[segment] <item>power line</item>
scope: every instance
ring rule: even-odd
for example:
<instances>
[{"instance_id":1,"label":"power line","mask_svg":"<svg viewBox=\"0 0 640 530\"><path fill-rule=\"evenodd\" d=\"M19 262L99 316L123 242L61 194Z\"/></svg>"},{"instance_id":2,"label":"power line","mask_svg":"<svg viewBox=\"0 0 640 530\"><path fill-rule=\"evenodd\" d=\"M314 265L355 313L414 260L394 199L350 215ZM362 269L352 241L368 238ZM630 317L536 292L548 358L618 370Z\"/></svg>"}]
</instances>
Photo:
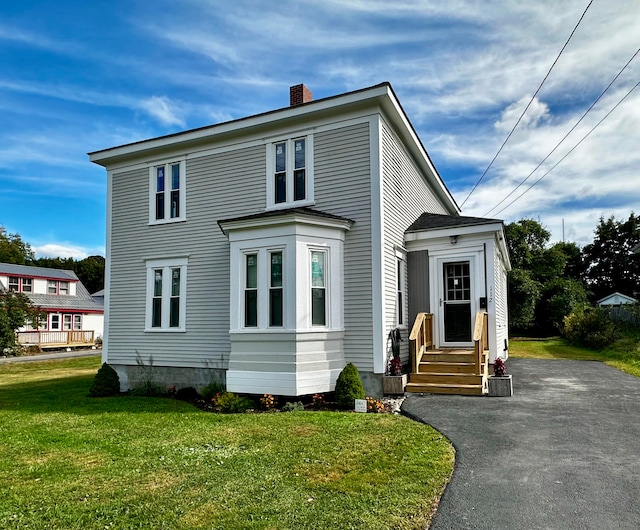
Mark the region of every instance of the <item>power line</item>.
<instances>
[{"instance_id":1,"label":"power line","mask_svg":"<svg viewBox=\"0 0 640 530\"><path fill-rule=\"evenodd\" d=\"M577 29L594 0L590 0L582 15L556 58L542 81L529 102L506 138L496 154L491 161L481 176L460 206L462 207L467 201L481 182L503 149L527 111L549 76Z\"/></svg>"},{"instance_id":2,"label":"power line","mask_svg":"<svg viewBox=\"0 0 640 530\"><path fill-rule=\"evenodd\" d=\"M577 148L611 113L640 85L638 81L627 93L597 124L593 126L589 132L583 136L581 140L570 150L553 166L537 180L532 184L526 190L496 213L495 215L497 215L516 202L529 191L553 170Z\"/></svg>"},{"instance_id":3,"label":"power line","mask_svg":"<svg viewBox=\"0 0 640 530\"><path fill-rule=\"evenodd\" d=\"M640 52L640 48L639 48L603 91L583 114L580 118L555 146L537 166L510 192L499 202L484 214L485 217L497 208L523 185L561 145L566 139L576 128L615 82L633 60Z\"/></svg>"}]
</instances>

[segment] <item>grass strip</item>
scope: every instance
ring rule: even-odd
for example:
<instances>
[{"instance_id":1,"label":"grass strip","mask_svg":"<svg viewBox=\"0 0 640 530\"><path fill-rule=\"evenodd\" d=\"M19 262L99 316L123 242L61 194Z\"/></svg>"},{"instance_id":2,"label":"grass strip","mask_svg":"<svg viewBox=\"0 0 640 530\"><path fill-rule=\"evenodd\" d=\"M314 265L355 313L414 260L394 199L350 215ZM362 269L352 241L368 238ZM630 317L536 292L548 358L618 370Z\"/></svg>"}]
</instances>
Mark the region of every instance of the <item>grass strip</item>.
<instances>
[{"instance_id":1,"label":"grass strip","mask_svg":"<svg viewBox=\"0 0 640 530\"><path fill-rule=\"evenodd\" d=\"M178 529L215 528L234 529L425 528L452 471L455 452L439 432L401 416L326 412L306 412L222 415L203 412L181 401L158 398L122 397L92 399L86 396L100 360L90 358L0 365L0 528L49 529L167 528Z\"/></svg>"}]
</instances>

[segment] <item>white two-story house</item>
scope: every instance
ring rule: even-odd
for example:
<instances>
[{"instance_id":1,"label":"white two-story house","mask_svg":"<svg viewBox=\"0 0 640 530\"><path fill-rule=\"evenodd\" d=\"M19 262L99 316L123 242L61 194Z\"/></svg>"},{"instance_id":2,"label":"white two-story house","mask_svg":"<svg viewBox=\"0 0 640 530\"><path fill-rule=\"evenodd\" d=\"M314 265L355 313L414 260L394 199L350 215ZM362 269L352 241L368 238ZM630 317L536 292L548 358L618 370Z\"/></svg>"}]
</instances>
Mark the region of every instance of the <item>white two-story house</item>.
<instances>
[{"instance_id":1,"label":"white two-story house","mask_svg":"<svg viewBox=\"0 0 640 530\"><path fill-rule=\"evenodd\" d=\"M489 314L489 347L492 356L506 356L506 272L509 267L501 221L464 217L432 163L389 83L315 101L304 84L291 88L289 107L250 117L90 153L91 161L106 167L108 179L107 261L105 295L106 320L103 359L117 369L124 390L140 382L141 362L152 366L157 383L202 386L214 380L224 381L230 391L295 396L333 390L338 374L348 361L355 363L370 394L379 393L381 377L388 367L391 330L400 330L402 363L409 364L408 336L417 313L428 312L434 316L434 347L472 347L473 317L481 309Z\"/></svg>"},{"instance_id":2,"label":"white two-story house","mask_svg":"<svg viewBox=\"0 0 640 530\"><path fill-rule=\"evenodd\" d=\"M102 302L93 298L73 271L4 263L0 263L0 289L21 293L28 297L33 307L39 309L42 315L39 322L30 322L18 332L19 344L39 346L44 349L77 346L90 346L103 335L104 317L104 308Z\"/></svg>"}]
</instances>

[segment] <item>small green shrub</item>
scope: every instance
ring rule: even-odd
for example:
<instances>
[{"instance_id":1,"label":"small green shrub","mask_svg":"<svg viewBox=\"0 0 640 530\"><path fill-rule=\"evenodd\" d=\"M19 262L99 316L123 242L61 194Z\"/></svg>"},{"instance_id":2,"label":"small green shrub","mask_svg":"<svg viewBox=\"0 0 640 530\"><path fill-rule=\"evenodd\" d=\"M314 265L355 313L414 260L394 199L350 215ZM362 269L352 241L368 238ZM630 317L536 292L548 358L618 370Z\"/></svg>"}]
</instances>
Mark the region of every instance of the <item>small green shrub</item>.
<instances>
[{"instance_id":1,"label":"small green shrub","mask_svg":"<svg viewBox=\"0 0 640 530\"><path fill-rule=\"evenodd\" d=\"M249 398L245 396L239 396L231 392L224 392L215 400L214 405L219 412L228 413L243 413L250 409L254 408L254 402Z\"/></svg>"},{"instance_id":2,"label":"small green shrub","mask_svg":"<svg viewBox=\"0 0 640 530\"><path fill-rule=\"evenodd\" d=\"M194 387L185 387L177 390L175 394L176 399L184 401L192 402L197 400L201 398L201 396Z\"/></svg>"},{"instance_id":3,"label":"small green shrub","mask_svg":"<svg viewBox=\"0 0 640 530\"><path fill-rule=\"evenodd\" d=\"M357 368L353 363L348 363L340 374L336 382L335 395L338 406L345 409L352 409L355 405L355 399L365 399L365 393L363 385L360 379Z\"/></svg>"},{"instance_id":4,"label":"small green shrub","mask_svg":"<svg viewBox=\"0 0 640 530\"><path fill-rule=\"evenodd\" d=\"M564 318L564 336L571 344L584 346L588 348L599 350L611 344L620 337L620 333L608 312L600 308L588 307L584 311L574 312Z\"/></svg>"},{"instance_id":5,"label":"small green shrub","mask_svg":"<svg viewBox=\"0 0 640 530\"><path fill-rule=\"evenodd\" d=\"M302 402L298 401L299 402L286 402L284 406L282 408L282 412L287 412L304 411L304 406Z\"/></svg>"},{"instance_id":6,"label":"small green shrub","mask_svg":"<svg viewBox=\"0 0 640 530\"><path fill-rule=\"evenodd\" d=\"M217 394L221 394L226 390L224 385L214 381L200 390L200 395L207 401L211 401L213 397Z\"/></svg>"},{"instance_id":7,"label":"small green shrub","mask_svg":"<svg viewBox=\"0 0 640 530\"><path fill-rule=\"evenodd\" d=\"M98 371L95 376L89 391L89 395L92 397L102 397L114 395L120 393L120 384L117 372L105 362Z\"/></svg>"}]
</instances>

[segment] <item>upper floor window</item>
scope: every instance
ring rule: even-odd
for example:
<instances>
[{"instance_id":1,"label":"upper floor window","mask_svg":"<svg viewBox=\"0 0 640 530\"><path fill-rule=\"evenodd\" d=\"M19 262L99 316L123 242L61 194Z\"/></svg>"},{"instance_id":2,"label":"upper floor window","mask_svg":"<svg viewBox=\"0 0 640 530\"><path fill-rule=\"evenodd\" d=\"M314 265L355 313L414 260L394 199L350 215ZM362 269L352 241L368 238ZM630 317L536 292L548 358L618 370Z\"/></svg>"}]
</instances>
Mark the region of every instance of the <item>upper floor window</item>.
<instances>
[{"instance_id":1,"label":"upper floor window","mask_svg":"<svg viewBox=\"0 0 640 530\"><path fill-rule=\"evenodd\" d=\"M17 277L9 277L8 282L8 287L9 291L13 291L18 292L20 291L20 284L19 280L21 280Z\"/></svg>"},{"instance_id":2,"label":"upper floor window","mask_svg":"<svg viewBox=\"0 0 640 530\"><path fill-rule=\"evenodd\" d=\"M185 172L186 165L184 161L175 161L159 165L155 165L150 168L150 224L155 224L185 220L186 177Z\"/></svg>"},{"instance_id":3,"label":"upper floor window","mask_svg":"<svg viewBox=\"0 0 640 530\"><path fill-rule=\"evenodd\" d=\"M267 208L280 208L313 204L313 137L309 135L301 137L272 142L267 145L268 153L267 166L268 170L267 181Z\"/></svg>"},{"instance_id":4,"label":"upper floor window","mask_svg":"<svg viewBox=\"0 0 640 530\"><path fill-rule=\"evenodd\" d=\"M55 280L48 280L47 283L47 293L50 294L58 294L58 282Z\"/></svg>"},{"instance_id":5,"label":"upper floor window","mask_svg":"<svg viewBox=\"0 0 640 530\"><path fill-rule=\"evenodd\" d=\"M62 295L68 295L69 293L69 282L64 281L60 281L59 284L59 294Z\"/></svg>"},{"instance_id":6,"label":"upper floor window","mask_svg":"<svg viewBox=\"0 0 640 530\"><path fill-rule=\"evenodd\" d=\"M21 285L21 290L22 292L29 293L33 291L33 280L30 278L22 278L21 281L22 287Z\"/></svg>"},{"instance_id":7,"label":"upper floor window","mask_svg":"<svg viewBox=\"0 0 640 530\"><path fill-rule=\"evenodd\" d=\"M187 262L186 258L147 261L147 296L146 319L146 331L185 331L186 307L186 284Z\"/></svg>"}]
</instances>

